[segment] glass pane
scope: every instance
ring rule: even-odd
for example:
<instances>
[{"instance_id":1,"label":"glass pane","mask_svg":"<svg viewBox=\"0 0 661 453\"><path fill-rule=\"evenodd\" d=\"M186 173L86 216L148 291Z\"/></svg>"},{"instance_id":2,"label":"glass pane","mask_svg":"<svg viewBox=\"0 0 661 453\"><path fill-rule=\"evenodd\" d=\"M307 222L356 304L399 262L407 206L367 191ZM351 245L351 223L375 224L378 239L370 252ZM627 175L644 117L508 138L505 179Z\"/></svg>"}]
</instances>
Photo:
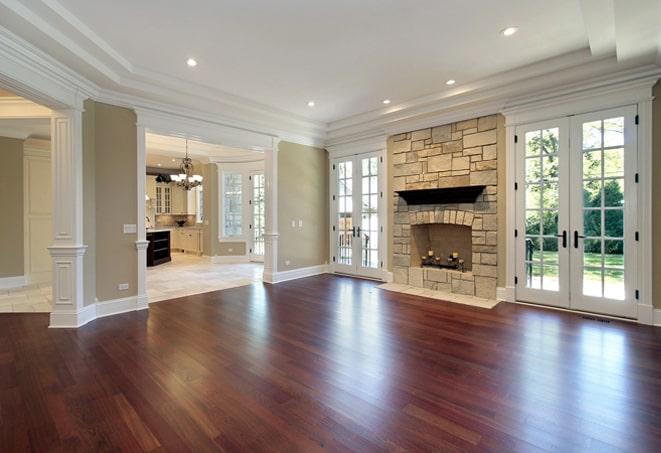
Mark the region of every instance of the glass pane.
<instances>
[{"instance_id":1,"label":"glass pane","mask_svg":"<svg viewBox=\"0 0 661 453\"><path fill-rule=\"evenodd\" d=\"M623 237L624 231L624 214L623 210L619 209L613 210L605 210L604 227L606 237L616 238Z\"/></svg>"},{"instance_id":2,"label":"glass pane","mask_svg":"<svg viewBox=\"0 0 661 453\"><path fill-rule=\"evenodd\" d=\"M589 268L585 267L583 274L583 294L587 296L602 297L602 281L603 273L601 268Z\"/></svg>"},{"instance_id":3,"label":"glass pane","mask_svg":"<svg viewBox=\"0 0 661 453\"><path fill-rule=\"evenodd\" d=\"M604 207L620 207L624 206L624 179L614 179L605 181L604 188Z\"/></svg>"},{"instance_id":4,"label":"glass pane","mask_svg":"<svg viewBox=\"0 0 661 453\"><path fill-rule=\"evenodd\" d=\"M559 148L559 130L560 129L556 128L549 129L543 130L542 139L544 152L547 154L557 153Z\"/></svg>"},{"instance_id":5,"label":"glass pane","mask_svg":"<svg viewBox=\"0 0 661 453\"><path fill-rule=\"evenodd\" d=\"M604 270L604 294L606 298L620 300L625 300L625 292L624 275L624 271L614 270Z\"/></svg>"},{"instance_id":6,"label":"glass pane","mask_svg":"<svg viewBox=\"0 0 661 453\"><path fill-rule=\"evenodd\" d=\"M223 236L227 237L242 236L242 225L243 199L242 186L243 176L239 173L231 173L223 172Z\"/></svg>"},{"instance_id":7,"label":"glass pane","mask_svg":"<svg viewBox=\"0 0 661 453\"><path fill-rule=\"evenodd\" d=\"M526 197L525 204L527 209L539 209L541 206L541 200L540 196L541 184L528 184L526 187Z\"/></svg>"},{"instance_id":8,"label":"glass pane","mask_svg":"<svg viewBox=\"0 0 661 453\"><path fill-rule=\"evenodd\" d=\"M525 261L541 261L541 242L540 238L536 237L526 237L525 241L526 247L526 254Z\"/></svg>"},{"instance_id":9,"label":"glass pane","mask_svg":"<svg viewBox=\"0 0 661 453\"><path fill-rule=\"evenodd\" d=\"M541 158L527 158L525 162L526 173L525 176L526 181L539 181L541 178Z\"/></svg>"},{"instance_id":10,"label":"glass pane","mask_svg":"<svg viewBox=\"0 0 661 453\"><path fill-rule=\"evenodd\" d=\"M541 234L540 225L540 211L526 211L526 228L525 235L536 235Z\"/></svg>"},{"instance_id":11,"label":"glass pane","mask_svg":"<svg viewBox=\"0 0 661 453\"><path fill-rule=\"evenodd\" d=\"M608 149L604 151L604 177L624 177L624 151L621 147L616 149Z\"/></svg>"},{"instance_id":12,"label":"glass pane","mask_svg":"<svg viewBox=\"0 0 661 453\"><path fill-rule=\"evenodd\" d=\"M559 174L558 157L556 156L548 156L542 158L542 164L543 170L542 175L544 179L557 179Z\"/></svg>"},{"instance_id":13,"label":"glass pane","mask_svg":"<svg viewBox=\"0 0 661 453\"><path fill-rule=\"evenodd\" d=\"M544 184L543 192L543 196L542 200L544 209L557 209L559 205L559 189L558 182L548 182Z\"/></svg>"},{"instance_id":14,"label":"glass pane","mask_svg":"<svg viewBox=\"0 0 661 453\"><path fill-rule=\"evenodd\" d=\"M552 291L559 291L559 270L558 266L549 266L544 263L543 272L542 289Z\"/></svg>"},{"instance_id":15,"label":"glass pane","mask_svg":"<svg viewBox=\"0 0 661 453\"><path fill-rule=\"evenodd\" d=\"M603 124L604 128L604 147L624 146L624 117L618 117L616 118L606 119Z\"/></svg>"},{"instance_id":16,"label":"glass pane","mask_svg":"<svg viewBox=\"0 0 661 453\"><path fill-rule=\"evenodd\" d=\"M526 152L526 156L539 156L541 153L541 131L535 131L531 132L527 132L525 136Z\"/></svg>"},{"instance_id":17,"label":"glass pane","mask_svg":"<svg viewBox=\"0 0 661 453\"><path fill-rule=\"evenodd\" d=\"M601 159L602 151L592 151L590 152L585 152L583 155L583 173L585 179L592 178L601 178Z\"/></svg>"},{"instance_id":18,"label":"glass pane","mask_svg":"<svg viewBox=\"0 0 661 453\"><path fill-rule=\"evenodd\" d=\"M602 143L601 126L601 121L592 121L594 122L583 123L583 150L591 149L600 148Z\"/></svg>"},{"instance_id":19,"label":"glass pane","mask_svg":"<svg viewBox=\"0 0 661 453\"><path fill-rule=\"evenodd\" d=\"M585 209L584 212L584 235L587 237L599 237L602 235L601 222L601 210L597 209Z\"/></svg>"},{"instance_id":20,"label":"glass pane","mask_svg":"<svg viewBox=\"0 0 661 453\"><path fill-rule=\"evenodd\" d=\"M602 241L599 239L584 239L584 266L602 266Z\"/></svg>"},{"instance_id":21,"label":"glass pane","mask_svg":"<svg viewBox=\"0 0 661 453\"><path fill-rule=\"evenodd\" d=\"M584 189L584 207L601 207L602 184L602 180L592 180L590 181L586 181L583 183Z\"/></svg>"},{"instance_id":22,"label":"glass pane","mask_svg":"<svg viewBox=\"0 0 661 453\"><path fill-rule=\"evenodd\" d=\"M552 211L544 210L542 215L543 223L543 234L548 236L549 235L558 235L558 211Z\"/></svg>"},{"instance_id":23,"label":"glass pane","mask_svg":"<svg viewBox=\"0 0 661 453\"><path fill-rule=\"evenodd\" d=\"M624 269L624 244L623 240L605 240L604 243L604 266L611 268Z\"/></svg>"},{"instance_id":24,"label":"glass pane","mask_svg":"<svg viewBox=\"0 0 661 453\"><path fill-rule=\"evenodd\" d=\"M526 287L534 289L541 289L541 284L542 266L528 263L524 266L526 267Z\"/></svg>"}]
</instances>

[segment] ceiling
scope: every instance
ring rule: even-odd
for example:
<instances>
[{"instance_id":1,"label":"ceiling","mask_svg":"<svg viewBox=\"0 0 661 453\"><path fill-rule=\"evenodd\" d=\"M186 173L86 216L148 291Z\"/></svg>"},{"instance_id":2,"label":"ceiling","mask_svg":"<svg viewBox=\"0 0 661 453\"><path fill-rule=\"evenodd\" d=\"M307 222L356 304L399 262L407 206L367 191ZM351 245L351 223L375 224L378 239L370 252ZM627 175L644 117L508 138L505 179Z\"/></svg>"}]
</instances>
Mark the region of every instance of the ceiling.
<instances>
[{"instance_id":1,"label":"ceiling","mask_svg":"<svg viewBox=\"0 0 661 453\"><path fill-rule=\"evenodd\" d=\"M460 88L503 72L585 49L590 57L616 56L619 61L659 62L661 3L657 0L637 0L635 9L629 0L418 0L414 1L392 0L198 0L184 4L178 0L116 0L109 2L82 0L0 0L0 24L22 37L102 87L135 93L176 86L180 90L222 97L226 102L262 107L326 124L367 112L384 110L383 99L391 99L391 108L419 97ZM499 32L509 26L519 26L519 32L508 38ZM195 57L199 66L188 68L186 58ZM444 84L448 78L458 81L451 89Z\"/></svg>"}]
</instances>

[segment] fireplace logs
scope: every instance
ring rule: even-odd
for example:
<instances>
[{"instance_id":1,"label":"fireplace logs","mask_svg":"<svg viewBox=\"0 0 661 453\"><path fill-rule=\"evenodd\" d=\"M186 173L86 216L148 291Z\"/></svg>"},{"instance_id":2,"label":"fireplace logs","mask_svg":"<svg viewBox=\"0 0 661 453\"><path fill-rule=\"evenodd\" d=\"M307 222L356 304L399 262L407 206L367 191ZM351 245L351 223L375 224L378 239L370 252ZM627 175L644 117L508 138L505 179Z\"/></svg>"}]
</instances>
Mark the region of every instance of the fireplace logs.
<instances>
[{"instance_id":1,"label":"fireplace logs","mask_svg":"<svg viewBox=\"0 0 661 453\"><path fill-rule=\"evenodd\" d=\"M455 269L464 272L464 259L459 258L459 252L454 252L450 253L445 261L439 256L435 256L433 250L429 250L427 256L421 256L421 267L431 267L446 268Z\"/></svg>"}]
</instances>

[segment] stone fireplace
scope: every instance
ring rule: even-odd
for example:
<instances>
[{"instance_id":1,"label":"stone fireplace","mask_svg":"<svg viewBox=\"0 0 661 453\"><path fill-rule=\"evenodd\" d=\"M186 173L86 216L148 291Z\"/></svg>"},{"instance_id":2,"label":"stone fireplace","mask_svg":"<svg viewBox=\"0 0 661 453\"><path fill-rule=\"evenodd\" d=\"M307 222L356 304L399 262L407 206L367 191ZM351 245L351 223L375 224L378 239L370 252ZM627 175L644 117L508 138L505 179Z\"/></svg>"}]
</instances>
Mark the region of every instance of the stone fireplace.
<instances>
[{"instance_id":1,"label":"stone fireplace","mask_svg":"<svg viewBox=\"0 0 661 453\"><path fill-rule=\"evenodd\" d=\"M406 284L416 287L494 299L496 295L498 267L497 246L498 214L497 210L498 180L497 152L498 146L498 117L494 115L397 135L389 138L389 146L393 167L394 212L393 239L393 273L395 283ZM455 251L463 261L463 271L435 266L422 266L422 257L428 256L429 249L444 262Z\"/></svg>"}]
</instances>

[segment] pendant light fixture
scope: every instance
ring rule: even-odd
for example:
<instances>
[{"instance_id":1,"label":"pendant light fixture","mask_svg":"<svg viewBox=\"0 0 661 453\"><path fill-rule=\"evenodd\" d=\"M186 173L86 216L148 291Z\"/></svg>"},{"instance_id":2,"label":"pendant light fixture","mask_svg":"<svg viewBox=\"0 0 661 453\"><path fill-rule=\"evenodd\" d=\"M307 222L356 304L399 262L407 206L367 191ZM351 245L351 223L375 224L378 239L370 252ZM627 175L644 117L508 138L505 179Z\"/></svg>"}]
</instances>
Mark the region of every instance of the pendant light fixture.
<instances>
[{"instance_id":1,"label":"pendant light fixture","mask_svg":"<svg viewBox=\"0 0 661 453\"><path fill-rule=\"evenodd\" d=\"M202 175L194 174L193 169L192 159L189 158L188 153L188 141L186 138L186 157L182 161L180 168L181 172L177 175L171 175L170 177L171 181L184 188L188 191L195 187L201 185L203 179Z\"/></svg>"}]
</instances>

